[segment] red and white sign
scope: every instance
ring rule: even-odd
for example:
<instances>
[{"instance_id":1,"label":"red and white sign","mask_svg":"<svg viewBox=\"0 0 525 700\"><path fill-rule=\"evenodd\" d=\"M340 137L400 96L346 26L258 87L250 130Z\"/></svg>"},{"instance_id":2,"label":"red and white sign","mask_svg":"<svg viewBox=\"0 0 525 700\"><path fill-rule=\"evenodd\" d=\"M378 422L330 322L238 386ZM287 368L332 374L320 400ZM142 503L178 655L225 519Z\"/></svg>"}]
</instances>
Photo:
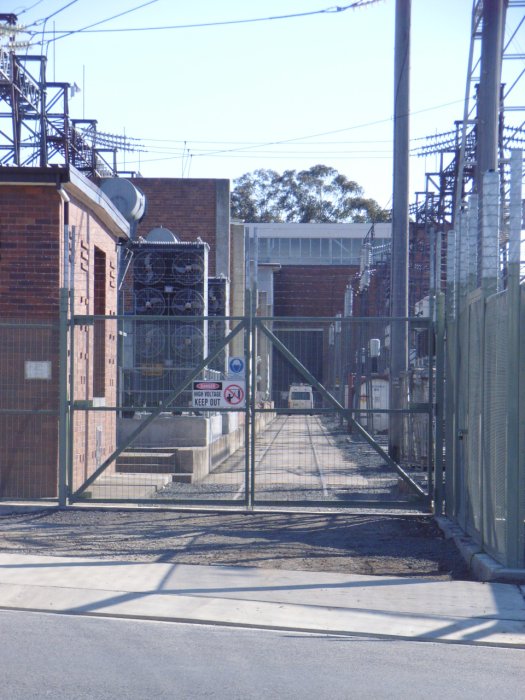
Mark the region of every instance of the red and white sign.
<instances>
[{"instance_id":1,"label":"red and white sign","mask_svg":"<svg viewBox=\"0 0 525 700\"><path fill-rule=\"evenodd\" d=\"M245 380L225 381L215 381L199 380L193 382L192 389L192 406L201 410L213 410L219 408L245 408Z\"/></svg>"},{"instance_id":2,"label":"red and white sign","mask_svg":"<svg viewBox=\"0 0 525 700\"><path fill-rule=\"evenodd\" d=\"M237 407L245 405L245 389L244 382L237 381L237 382L228 384L224 387L223 392L223 396L227 406L232 406Z\"/></svg>"},{"instance_id":3,"label":"red and white sign","mask_svg":"<svg viewBox=\"0 0 525 700\"><path fill-rule=\"evenodd\" d=\"M203 381L199 381L193 383L194 390L218 390L222 389L222 382Z\"/></svg>"}]
</instances>

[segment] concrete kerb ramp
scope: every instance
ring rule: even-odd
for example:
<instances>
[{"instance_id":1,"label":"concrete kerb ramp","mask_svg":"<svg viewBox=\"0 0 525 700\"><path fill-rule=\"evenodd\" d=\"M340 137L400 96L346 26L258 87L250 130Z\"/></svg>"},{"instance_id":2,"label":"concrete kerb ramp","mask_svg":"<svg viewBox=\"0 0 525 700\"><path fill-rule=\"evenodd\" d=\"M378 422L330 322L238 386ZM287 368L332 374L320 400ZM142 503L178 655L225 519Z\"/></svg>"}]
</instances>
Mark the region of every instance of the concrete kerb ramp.
<instances>
[{"instance_id":1,"label":"concrete kerb ramp","mask_svg":"<svg viewBox=\"0 0 525 700\"><path fill-rule=\"evenodd\" d=\"M525 648L525 602L518 587L505 584L462 581L434 581L423 578L379 577L361 575L219 566L188 565L159 562L114 561L103 559L27 555L0 553L0 608L82 615L145 619L333 634L479 645Z\"/></svg>"}]
</instances>

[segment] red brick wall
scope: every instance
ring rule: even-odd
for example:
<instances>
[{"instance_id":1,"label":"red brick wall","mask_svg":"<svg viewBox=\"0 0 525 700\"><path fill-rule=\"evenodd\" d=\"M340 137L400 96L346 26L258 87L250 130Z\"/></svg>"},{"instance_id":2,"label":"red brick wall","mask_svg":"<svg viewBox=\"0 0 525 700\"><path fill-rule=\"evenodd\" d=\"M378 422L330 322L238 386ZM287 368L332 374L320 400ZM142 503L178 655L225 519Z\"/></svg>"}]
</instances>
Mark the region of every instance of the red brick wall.
<instances>
[{"instance_id":1,"label":"red brick wall","mask_svg":"<svg viewBox=\"0 0 525 700\"><path fill-rule=\"evenodd\" d=\"M59 250L60 242L57 233L60 228L60 199L55 189L50 187L20 186L2 186L0 188L0 316L6 318L57 318L58 310L59 264Z\"/></svg>"},{"instance_id":2,"label":"red brick wall","mask_svg":"<svg viewBox=\"0 0 525 700\"><path fill-rule=\"evenodd\" d=\"M105 315L117 315L117 256L115 240L87 207L72 201L69 211L70 250L75 249L74 286L75 312L82 315L100 313L100 300L95 298L95 248L105 255ZM73 486L75 490L95 470L97 458L102 461L116 448L116 412L99 412L77 410L74 415ZM74 400L91 402L94 397L94 325L76 325L75 329L73 365ZM115 406L117 401L117 327L116 322L109 319L105 321L105 386L103 397L107 406ZM99 439L97 446L97 428Z\"/></svg>"},{"instance_id":3,"label":"red brick wall","mask_svg":"<svg viewBox=\"0 0 525 700\"><path fill-rule=\"evenodd\" d=\"M57 234L61 227L60 200L55 188L46 187L1 185L0 190L0 321L13 324L1 328L0 357L0 406L11 412L0 416L0 497L39 497L56 496L57 445L57 416L48 414L16 413L22 410L58 410L58 340L59 268L60 242ZM51 362L51 379L26 379L26 361ZM22 321L48 323L52 326L16 327Z\"/></svg>"},{"instance_id":4,"label":"red brick wall","mask_svg":"<svg viewBox=\"0 0 525 700\"><path fill-rule=\"evenodd\" d=\"M147 197L147 206L146 213L137 230L138 235L146 235L151 229L161 226L169 229L183 241L193 241L199 236L210 245L209 264L209 275L215 274L216 222L217 209L216 202L218 180L212 179L150 178L134 178L133 182Z\"/></svg>"},{"instance_id":5,"label":"red brick wall","mask_svg":"<svg viewBox=\"0 0 525 700\"><path fill-rule=\"evenodd\" d=\"M0 348L0 407L11 411L0 416L0 497L29 498L57 496L58 436L58 414L19 413L23 410L46 410L58 412L59 401L58 330L59 291L63 273L63 230L62 203L55 187L1 185L0 190L0 322L10 321L11 326L2 326ZM75 261L75 308L77 313L94 313L94 246L106 253L106 314L116 314L117 293L115 240L89 208L72 201L70 205L70 246L72 250L72 227L75 227L76 246ZM77 412L75 419L75 474L77 479L93 471L96 452L96 427L102 425L102 439L99 443L99 455L103 458L115 448L115 413ZM92 326L75 326L74 374L76 398L92 399L93 347ZM106 369L105 396L107 405L116 405L116 324L106 320ZM24 373L28 361L51 361L51 379L27 379ZM19 321L40 322L42 326L16 327Z\"/></svg>"},{"instance_id":6,"label":"red brick wall","mask_svg":"<svg viewBox=\"0 0 525 700\"><path fill-rule=\"evenodd\" d=\"M355 274L358 268L351 266L283 266L274 276L274 313L278 316L333 316L344 311L344 298L345 290L351 279Z\"/></svg>"}]
</instances>

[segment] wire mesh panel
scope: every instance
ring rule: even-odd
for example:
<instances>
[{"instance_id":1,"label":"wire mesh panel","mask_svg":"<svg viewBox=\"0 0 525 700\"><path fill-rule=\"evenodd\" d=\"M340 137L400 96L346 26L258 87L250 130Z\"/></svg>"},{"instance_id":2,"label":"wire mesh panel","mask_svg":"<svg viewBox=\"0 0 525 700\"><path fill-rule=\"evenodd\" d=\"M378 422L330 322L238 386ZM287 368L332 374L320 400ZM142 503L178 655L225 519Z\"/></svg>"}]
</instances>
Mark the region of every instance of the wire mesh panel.
<instances>
[{"instance_id":1,"label":"wire mesh panel","mask_svg":"<svg viewBox=\"0 0 525 700\"><path fill-rule=\"evenodd\" d=\"M22 320L0 320L0 332L2 339L0 346L0 499L56 499L58 487L58 449L59 381L59 323Z\"/></svg>"},{"instance_id":2,"label":"wire mesh panel","mask_svg":"<svg viewBox=\"0 0 525 700\"><path fill-rule=\"evenodd\" d=\"M507 501L506 496L507 442L508 372L508 332L507 309L508 296L505 292L487 300L485 336L484 381L485 390L484 401L484 418L485 454L483 492L483 505L485 513L483 532L483 538L486 548L499 560L504 559L506 550Z\"/></svg>"},{"instance_id":3,"label":"wire mesh panel","mask_svg":"<svg viewBox=\"0 0 525 700\"><path fill-rule=\"evenodd\" d=\"M483 342L484 320L484 299L480 298L471 304L468 311L468 339L467 354L468 360L466 376L468 389L465 393L468 398L465 427L463 442L466 448L465 471L467 528L474 534L479 535L481 528L481 517L482 445L482 431L481 420L483 405Z\"/></svg>"},{"instance_id":4,"label":"wire mesh panel","mask_svg":"<svg viewBox=\"0 0 525 700\"><path fill-rule=\"evenodd\" d=\"M369 503L382 504L415 503L428 486L431 444L431 431L429 417L429 384L432 372L422 360L429 322L406 324L410 343L411 364L404 386L406 401L399 414L403 431L400 463L409 477L406 481L388 458L389 431L392 414L389 396L388 366L391 319L336 318L274 318L257 321L255 338L258 367L254 395L256 399L266 399L276 412L273 420L255 432L252 455L255 503L321 503L332 506ZM262 418L267 411L256 407L255 415Z\"/></svg>"},{"instance_id":5,"label":"wire mesh panel","mask_svg":"<svg viewBox=\"0 0 525 700\"><path fill-rule=\"evenodd\" d=\"M70 487L73 500L152 502L224 502L243 505L246 497L246 383L244 377L244 330L233 331L241 321L221 316L213 318L217 332L212 346L208 351L205 331L208 321L206 317L161 316L149 314L109 317L76 318L73 341L75 370L72 374L72 397ZM229 357L235 357L242 366L233 379L228 371ZM243 391L238 400L233 391L234 385Z\"/></svg>"},{"instance_id":6,"label":"wire mesh panel","mask_svg":"<svg viewBox=\"0 0 525 700\"><path fill-rule=\"evenodd\" d=\"M456 408L456 419L454 427L455 431L453 438L455 442L455 450L454 454L455 462L455 489L457 496L456 510L458 518L462 527L467 528L467 481L468 457L466 436L469 404L468 388L469 344L469 308L461 310L458 317L457 329L458 339L458 345L456 349L456 365L454 369L456 396L457 401Z\"/></svg>"},{"instance_id":7,"label":"wire mesh panel","mask_svg":"<svg viewBox=\"0 0 525 700\"><path fill-rule=\"evenodd\" d=\"M456 368L458 325L456 321L450 321L447 325L445 370L446 382L444 382L445 416L445 507L447 516L453 518L458 515L458 490L456 486L457 463L455 459L456 447L456 405L455 401L456 391Z\"/></svg>"},{"instance_id":8,"label":"wire mesh panel","mask_svg":"<svg viewBox=\"0 0 525 700\"><path fill-rule=\"evenodd\" d=\"M429 413L431 373L416 356L426 322L410 324L412 366L403 387L408 399L399 414L404 428L400 464L393 464L387 453L391 415L385 371L388 359L388 322L374 319L360 325L341 319L244 321L225 317L195 318L198 324L213 322L222 333L207 350L199 333L180 333L196 326L181 325L181 318L150 315L76 318L73 334L73 352L70 481L71 500L249 504L253 502L322 503L337 505L371 502L412 504L421 500L429 485L431 432ZM249 335L244 328L253 326Z\"/></svg>"}]
</instances>

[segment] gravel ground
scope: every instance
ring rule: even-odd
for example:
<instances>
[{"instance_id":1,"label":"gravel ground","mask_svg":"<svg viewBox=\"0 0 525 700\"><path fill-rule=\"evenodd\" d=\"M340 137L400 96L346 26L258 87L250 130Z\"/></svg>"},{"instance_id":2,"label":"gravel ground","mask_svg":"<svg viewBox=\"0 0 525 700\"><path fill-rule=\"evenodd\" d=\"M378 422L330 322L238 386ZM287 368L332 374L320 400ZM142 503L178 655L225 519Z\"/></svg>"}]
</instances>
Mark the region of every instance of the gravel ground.
<instances>
[{"instance_id":1,"label":"gravel ground","mask_svg":"<svg viewBox=\"0 0 525 700\"><path fill-rule=\"evenodd\" d=\"M49 509L30 512L11 512L5 507L0 509L0 551L43 555L95 557L122 560L171 562L190 564L251 566L282 569L323 571L374 575L419 576L437 579L470 579L469 571L452 540L446 540L430 515L299 512L207 512L163 510L110 510L79 508L64 510Z\"/></svg>"}]
</instances>

